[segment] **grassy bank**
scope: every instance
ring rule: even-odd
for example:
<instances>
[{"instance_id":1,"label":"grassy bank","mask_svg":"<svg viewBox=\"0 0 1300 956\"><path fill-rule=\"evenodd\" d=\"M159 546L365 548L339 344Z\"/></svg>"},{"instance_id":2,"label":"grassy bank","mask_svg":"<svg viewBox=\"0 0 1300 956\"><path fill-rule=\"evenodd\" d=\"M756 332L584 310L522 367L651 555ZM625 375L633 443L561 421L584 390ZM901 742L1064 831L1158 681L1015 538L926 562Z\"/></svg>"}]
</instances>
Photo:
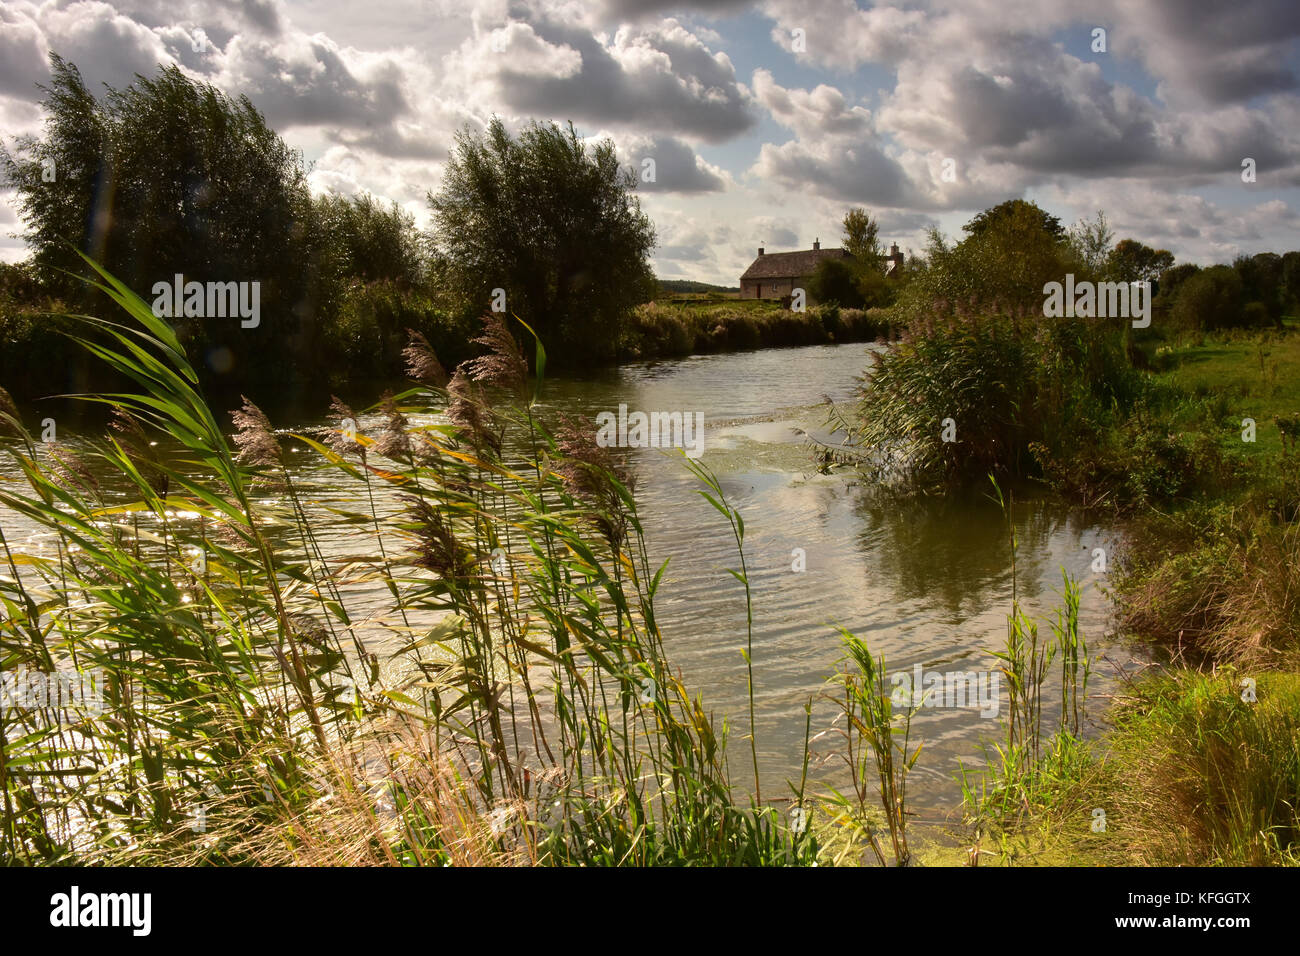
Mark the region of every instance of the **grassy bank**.
<instances>
[{"instance_id":1,"label":"grassy bank","mask_svg":"<svg viewBox=\"0 0 1300 956\"><path fill-rule=\"evenodd\" d=\"M842 309L833 305L810 306L803 312L791 311L770 300L746 300L705 295L642 305L633 311L620 342L619 355L624 360L677 357L694 354L762 348L893 340L901 329L883 310Z\"/></svg>"},{"instance_id":2,"label":"grassy bank","mask_svg":"<svg viewBox=\"0 0 1300 956\"><path fill-rule=\"evenodd\" d=\"M1126 543L1109 565L1119 633L1155 648L1151 677L1131 684L1105 718L1110 730L1097 745L1057 736L1038 758L1009 767L1001 750L973 778L967 802L968 821L986 862L1110 864L1295 864L1300 789L1294 727L1300 672L1300 459L1294 438L1300 421L1300 338L1293 327L1148 339L1139 360L1125 330L1083 329L1038 319L985 316L951 319L911 333L879 361L856 409L860 454L881 474L919 488L939 489L976 480L981 473L1046 484L1071 501L1112 509L1125 520ZM942 440L944 418L956 426L955 442Z\"/></svg>"}]
</instances>

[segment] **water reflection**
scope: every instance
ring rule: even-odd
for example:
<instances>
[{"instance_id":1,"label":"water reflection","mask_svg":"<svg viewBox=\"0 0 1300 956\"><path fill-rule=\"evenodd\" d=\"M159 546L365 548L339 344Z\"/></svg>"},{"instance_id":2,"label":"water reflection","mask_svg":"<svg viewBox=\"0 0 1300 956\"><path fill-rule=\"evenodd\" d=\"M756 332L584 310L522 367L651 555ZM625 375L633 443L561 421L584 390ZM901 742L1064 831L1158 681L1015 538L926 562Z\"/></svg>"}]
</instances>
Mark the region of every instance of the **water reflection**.
<instances>
[{"instance_id":1,"label":"water reflection","mask_svg":"<svg viewBox=\"0 0 1300 956\"><path fill-rule=\"evenodd\" d=\"M631 409L705 413L705 461L747 523L746 556L755 600L754 651L758 743L766 793L784 792L784 780L798 777L804 736L804 703L815 698L815 730L829 726L834 708L819 698L841 655L836 623L864 636L892 669L924 668L986 670L996 665L990 650L1002 644L1013 595L1007 524L997 504L979 495L960 500L890 501L854 483L850 474L819 475L803 445L805 433L824 434L825 400L846 401L868 362L864 346L819 346L648 363L548 381L543 411L593 416L625 402ZM735 747L746 730L745 611L742 586L725 569L739 566L727 523L701 497L678 455L650 449L629 452L653 564L669 561L658 607L667 649L686 682L718 716L729 718ZM1027 611L1045 618L1057 600L1062 565L1082 581L1082 627L1095 650L1104 634L1110 609L1091 566L1093 548L1113 546L1113 535L1086 516L1044 499L1017 500L1012 518L1020 543L1016 588ZM953 804L958 794L951 777L960 761L975 762L980 741L1000 735L998 724L970 709L931 709L919 714L914 727L926 744L913 794L920 810ZM309 508L321 517L317 537L331 563L374 556L370 532L330 517L330 508L358 509L359 493L304 448L289 458ZM343 589L361 617L385 615L389 599L381 584L371 582ZM375 627L372 650L395 651L398 640ZM381 517L401 507L387 489L376 488ZM301 431L324 421L275 422ZM827 765L814 773L833 780L842 770ZM744 781L745 760L731 765L738 783ZM377 417L360 421L362 432L377 426Z\"/></svg>"}]
</instances>

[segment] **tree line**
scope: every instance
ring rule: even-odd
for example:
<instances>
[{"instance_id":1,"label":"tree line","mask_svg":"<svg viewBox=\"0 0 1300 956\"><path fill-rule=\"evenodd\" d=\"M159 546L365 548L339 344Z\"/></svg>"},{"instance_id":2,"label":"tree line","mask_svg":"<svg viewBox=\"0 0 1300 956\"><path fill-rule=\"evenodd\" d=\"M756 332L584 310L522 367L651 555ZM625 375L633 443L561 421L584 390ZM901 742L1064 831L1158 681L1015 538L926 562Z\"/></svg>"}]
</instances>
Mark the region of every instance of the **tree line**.
<instances>
[{"instance_id":1,"label":"tree line","mask_svg":"<svg viewBox=\"0 0 1300 956\"><path fill-rule=\"evenodd\" d=\"M843 219L844 247L854 258L823 260L813 277L810 291L817 300L857 308L892 307L899 321L921 319L947 310L1001 308L1014 312L1042 314L1045 285L1072 273L1077 279L1099 282L1153 282L1156 292L1154 307L1172 327L1182 330L1281 327L1283 315L1300 310L1300 251L1239 256L1231 265L1176 264L1173 254L1128 237L1117 241L1103 211L1066 229L1059 219L1028 200L1012 199L977 214L963 227L963 238L953 242L932 227L923 255L910 259L889 279L883 271L878 222L864 209L852 208Z\"/></svg>"},{"instance_id":2,"label":"tree line","mask_svg":"<svg viewBox=\"0 0 1300 956\"><path fill-rule=\"evenodd\" d=\"M634 195L635 176L619 167L612 142L587 144L569 127L535 122L512 136L497 118L482 133L460 132L439 190L427 194L433 228L422 233L410 212L368 196L312 195L302 155L284 143L246 96L231 97L171 66L95 97L72 62L51 54L52 80L44 87L45 130L0 151L4 185L15 189L30 258L0 270L0 374L18 395L94 386L75 349L60 337L56 312L102 310L99 295L77 277L87 274L81 252L100 263L149 303L154 285L182 274L186 282L258 282L263 319L256 328L209 316L176 317L177 332L210 384L243 390L272 386L322 391L343 381L397 376L409 329L421 333L452 363L472 354L478 316L494 304L525 319L545 338L557 365L612 358L621 323L632 307L655 296L649 259L655 232Z\"/></svg>"},{"instance_id":3,"label":"tree line","mask_svg":"<svg viewBox=\"0 0 1300 956\"><path fill-rule=\"evenodd\" d=\"M158 282L257 282L262 319L253 329L226 318L181 315L171 320L210 387L320 395L347 382L397 377L410 330L422 334L450 365L474 354L479 315L493 307L522 317L540 334L557 366L609 361L621 354L633 308L659 293L649 261L656 235L635 194L636 175L619 165L612 141L588 144L569 126L534 122L512 134L501 120L457 134L439 189L426 193L431 227L421 232L409 211L368 196L312 195L302 155L289 147L245 96L231 97L171 66L95 97L73 64L52 53L43 133L0 149L0 175L16 193L31 258L0 269L0 381L20 396L100 387L78 349L61 336L63 311L98 312L104 303L84 281L83 253L99 262L148 302ZM1184 326L1202 329L1278 324L1300 295L1300 252L1240 257L1233 265L1199 268L1130 238L1116 242L1103 214L1068 229L1034 203L1015 198L974 216L954 243L932 229L924 253L885 276L877 221L866 210L850 209L843 222L847 258L822 261L810 285L813 299L850 308L890 307L901 324L943 309L995 305L1018 311L1040 311L1044 284L1071 272L1081 279L1158 282L1157 311Z\"/></svg>"}]
</instances>

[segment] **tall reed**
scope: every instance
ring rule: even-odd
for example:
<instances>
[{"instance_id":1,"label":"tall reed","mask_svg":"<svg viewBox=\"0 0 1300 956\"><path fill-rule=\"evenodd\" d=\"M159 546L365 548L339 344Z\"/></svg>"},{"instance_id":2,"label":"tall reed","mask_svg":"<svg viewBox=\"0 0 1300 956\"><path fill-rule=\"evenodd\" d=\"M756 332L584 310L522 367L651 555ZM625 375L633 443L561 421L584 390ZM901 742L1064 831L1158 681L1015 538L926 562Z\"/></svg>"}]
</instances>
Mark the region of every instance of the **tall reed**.
<instances>
[{"instance_id":1,"label":"tall reed","mask_svg":"<svg viewBox=\"0 0 1300 956\"><path fill-rule=\"evenodd\" d=\"M837 820L862 835L880 865L887 866L889 858L881 844L879 831L868 808L873 790L877 793L891 845L893 864L902 867L915 862L907 840L907 778L921 754L922 745L911 746L911 719L921 702L910 694L897 711L893 694L886 686L888 676L883 657L874 659L866 643L843 628L839 628L847 664L834 679L841 691L835 698L843 718L844 758L851 773L852 799L834 790L830 805L836 808Z\"/></svg>"},{"instance_id":2,"label":"tall reed","mask_svg":"<svg viewBox=\"0 0 1300 956\"><path fill-rule=\"evenodd\" d=\"M30 489L0 488L0 503L48 532L57 552L45 557L3 538L0 644L5 669L102 671L105 709L21 707L3 712L4 857L10 861L349 861L413 864L513 860L550 864L807 863L817 856L817 840L788 829L768 807L738 803L725 766L726 734L667 661L654 605L667 564L652 568L628 470L595 440L590 422L543 422L537 412L546 352L536 342L534 388L514 336L499 317L485 319L482 357L461 365L448 381L427 343L415 336L406 356L416 385L357 415L338 402L330 429L293 436L331 468L331 479L303 486L265 414L245 400L232 443L215 420L175 333L124 286L100 270L95 285L125 313L125 322L83 317L76 341L139 387L136 392L86 397L114 408L124 428L76 457L47 455L9 411L2 420L21 437L9 449ZM324 492L343 500L330 517L374 541L343 559L327 552L315 500ZM743 524L706 471L697 471L732 525L744 573ZM364 613L352 602L359 587L386 600ZM747 591L753 765L752 613ZM379 641L400 646L381 661Z\"/></svg>"}]
</instances>

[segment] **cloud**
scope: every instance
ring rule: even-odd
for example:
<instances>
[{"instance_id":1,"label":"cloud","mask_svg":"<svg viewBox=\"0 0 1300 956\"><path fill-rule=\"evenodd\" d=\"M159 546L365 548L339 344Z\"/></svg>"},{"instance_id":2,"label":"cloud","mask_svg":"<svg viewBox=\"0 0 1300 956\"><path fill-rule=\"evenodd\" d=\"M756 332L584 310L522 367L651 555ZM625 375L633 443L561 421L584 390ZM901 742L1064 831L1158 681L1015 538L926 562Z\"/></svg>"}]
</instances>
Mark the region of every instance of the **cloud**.
<instances>
[{"instance_id":1,"label":"cloud","mask_svg":"<svg viewBox=\"0 0 1300 956\"><path fill-rule=\"evenodd\" d=\"M151 75L160 63L168 65L174 62L160 36L148 27L120 13L110 3L88 1L63 4L46 3L38 7L31 3L15 4L12 8L40 31L44 50L56 52L77 66L90 90L97 93L105 83L118 88L129 85L137 74ZM34 100L41 96L33 85L26 90L27 97ZM41 74L32 80L43 82L48 78L48 69L42 69Z\"/></svg>"},{"instance_id":2,"label":"cloud","mask_svg":"<svg viewBox=\"0 0 1300 956\"><path fill-rule=\"evenodd\" d=\"M762 180L779 182L801 190L810 189L823 196L890 206L903 206L917 197L909 179L896 160L887 154L871 128L871 112L850 104L839 90L823 84L811 91L782 88L766 70L757 70L752 78L756 100L769 111L775 120L794 131L796 137L782 144L764 143L750 173Z\"/></svg>"},{"instance_id":3,"label":"cloud","mask_svg":"<svg viewBox=\"0 0 1300 956\"><path fill-rule=\"evenodd\" d=\"M1233 206L1213 201L1203 195L1171 187L1163 188L1147 179L1132 178L1095 182L1073 187L1053 186L1043 191L1042 200L1054 207L1071 210L1076 216L1091 216L1096 210L1104 210L1117 238L1135 238L1151 246L1170 249L1180 262L1231 262L1236 256L1267 250L1283 252L1300 245L1296 238L1300 215L1280 198Z\"/></svg>"},{"instance_id":4,"label":"cloud","mask_svg":"<svg viewBox=\"0 0 1300 956\"><path fill-rule=\"evenodd\" d=\"M819 0L815 4L803 0L769 0L763 6L765 13L778 24L771 31L772 41L808 65L846 71L871 63L895 64L912 49L930 21L924 11L879 4L863 9L852 0ZM801 31L802 49L796 48L795 30Z\"/></svg>"},{"instance_id":5,"label":"cloud","mask_svg":"<svg viewBox=\"0 0 1300 956\"><path fill-rule=\"evenodd\" d=\"M36 93L35 85L49 79L49 73L43 32L29 13L17 8L0 5L0 93L29 99Z\"/></svg>"},{"instance_id":6,"label":"cloud","mask_svg":"<svg viewBox=\"0 0 1300 956\"><path fill-rule=\"evenodd\" d=\"M656 179L637 188L661 233L658 268L732 283L762 242L774 248L807 247L816 235L830 244L847 204L865 204L899 245L921 242L924 229L1019 195L1085 214L1104 207L1133 237L1166 245L1181 256L1218 257L1295 243L1294 191L1300 187L1300 6L1289 0L925 0L601 0L384 0L363 7L341 0L0 0L0 124L6 141L39 128L37 82L48 82L47 52L54 48L77 64L93 93L171 63L233 95L246 93L287 141L312 159L311 188L392 197L422 218L425 190L437 187L456 129L480 129L495 114L514 132L533 120L573 121L587 138L612 137L624 164L654 158ZM1108 52L1088 52L1094 26L1108 29ZM1258 183L1239 182L1244 157L1257 161ZM734 62L766 64L740 82ZM207 50L191 49L199 26L209 39Z\"/></svg>"},{"instance_id":7,"label":"cloud","mask_svg":"<svg viewBox=\"0 0 1300 956\"><path fill-rule=\"evenodd\" d=\"M1119 23L1111 32L1116 54L1136 56L1159 81L1161 98L1178 105L1191 105L1241 103L1261 95L1296 90L1300 85L1294 69L1294 41L1300 37L1300 6L1290 0L1236 0L1229 4L1208 0L1108 0L1108 11Z\"/></svg>"},{"instance_id":8,"label":"cloud","mask_svg":"<svg viewBox=\"0 0 1300 956\"><path fill-rule=\"evenodd\" d=\"M274 40L242 35L234 37L220 56L221 67L212 80L222 88L244 92L277 128L323 124L354 128L363 128L392 122L410 110L403 88L403 72L397 60L386 56L372 59L364 76L354 68L347 53L325 34L308 35L297 33Z\"/></svg>"},{"instance_id":9,"label":"cloud","mask_svg":"<svg viewBox=\"0 0 1300 956\"><path fill-rule=\"evenodd\" d=\"M469 39L447 61L448 74L463 84L470 94L530 116L564 118L720 143L753 127L747 91L738 83L733 66L725 53L713 53L698 37L671 18L650 29L623 25L612 38L549 19L537 10L519 10L528 20L510 25L506 34L493 31ZM518 64L510 54L492 49L492 36L522 42L526 36L535 56Z\"/></svg>"},{"instance_id":10,"label":"cloud","mask_svg":"<svg viewBox=\"0 0 1300 956\"><path fill-rule=\"evenodd\" d=\"M720 168L708 163L682 140L671 136L614 135L602 133L590 138L597 141L608 135L615 141L620 161L629 166L637 176L637 191L645 193L674 193L689 194L721 191L727 188L730 177ZM653 168L654 180L647 180L648 171ZM645 160L653 160L653 166L648 166Z\"/></svg>"}]
</instances>

